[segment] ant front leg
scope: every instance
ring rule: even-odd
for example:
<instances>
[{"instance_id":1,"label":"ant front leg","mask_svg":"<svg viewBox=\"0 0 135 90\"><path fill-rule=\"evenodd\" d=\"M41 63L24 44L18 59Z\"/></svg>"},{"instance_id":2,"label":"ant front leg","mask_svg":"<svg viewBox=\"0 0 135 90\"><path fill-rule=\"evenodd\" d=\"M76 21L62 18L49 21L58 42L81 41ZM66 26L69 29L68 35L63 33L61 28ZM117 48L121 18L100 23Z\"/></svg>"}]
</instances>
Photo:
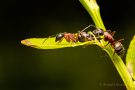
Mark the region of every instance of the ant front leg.
<instances>
[{"instance_id":1,"label":"ant front leg","mask_svg":"<svg viewBox=\"0 0 135 90\"><path fill-rule=\"evenodd\" d=\"M113 31L113 32L110 30L106 30L106 33L107 31L110 35L111 33L111 36L114 36L116 32L117 31Z\"/></svg>"},{"instance_id":2,"label":"ant front leg","mask_svg":"<svg viewBox=\"0 0 135 90\"><path fill-rule=\"evenodd\" d=\"M55 41L57 45L61 43L63 39L64 38L59 39L61 40Z\"/></svg>"},{"instance_id":3,"label":"ant front leg","mask_svg":"<svg viewBox=\"0 0 135 90\"><path fill-rule=\"evenodd\" d=\"M114 30L111 34L113 37L116 32L117 31L115 31Z\"/></svg>"},{"instance_id":4,"label":"ant front leg","mask_svg":"<svg viewBox=\"0 0 135 90\"><path fill-rule=\"evenodd\" d=\"M106 32L111 33L113 31L109 30L106 30Z\"/></svg>"}]
</instances>

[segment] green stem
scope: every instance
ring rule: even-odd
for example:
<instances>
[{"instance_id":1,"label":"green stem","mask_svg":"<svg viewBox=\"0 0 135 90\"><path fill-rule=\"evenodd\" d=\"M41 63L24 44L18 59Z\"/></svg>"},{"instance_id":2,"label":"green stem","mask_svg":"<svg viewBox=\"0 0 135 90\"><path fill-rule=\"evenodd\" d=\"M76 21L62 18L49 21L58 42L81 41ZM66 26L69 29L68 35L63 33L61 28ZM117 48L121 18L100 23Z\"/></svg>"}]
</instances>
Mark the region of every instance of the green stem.
<instances>
[{"instance_id":1,"label":"green stem","mask_svg":"<svg viewBox=\"0 0 135 90\"><path fill-rule=\"evenodd\" d=\"M116 68L122 79L125 85L128 90L135 90L135 85L131 77L131 76L128 71L127 68L120 57L116 54L114 56L113 52L114 53L113 49L109 46L104 50L107 52L111 59Z\"/></svg>"},{"instance_id":2,"label":"green stem","mask_svg":"<svg viewBox=\"0 0 135 90\"><path fill-rule=\"evenodd\" d=\"M96 2L96 0L80 0L81 3L85 8L91 16L95 24L98 28L103 28L101 29L105 30L105 27L102 21L100 13L99 7Z\"/></svg>"},{"instance_id":3,"label":"green stem","mask_svg":"<svg viewBox=\"0 0 135 90\"><path fill-rule=\"evenodd\" d=\"M127 69L127 68L120 57L116 54L114 56L113 52L114 54L114 49L110 46L108 45L104 50L107 52L111 59L113 63L121 77L125 85L128 90L135 90L135 85ZM99 7L96 2L96 0L80 0L81 3L88 12L92 18L96 26L103 29L104 31L105 29L105 27L101 18ZM105 46L105 43L104 44Z\"/></svg>"}]
</instances>

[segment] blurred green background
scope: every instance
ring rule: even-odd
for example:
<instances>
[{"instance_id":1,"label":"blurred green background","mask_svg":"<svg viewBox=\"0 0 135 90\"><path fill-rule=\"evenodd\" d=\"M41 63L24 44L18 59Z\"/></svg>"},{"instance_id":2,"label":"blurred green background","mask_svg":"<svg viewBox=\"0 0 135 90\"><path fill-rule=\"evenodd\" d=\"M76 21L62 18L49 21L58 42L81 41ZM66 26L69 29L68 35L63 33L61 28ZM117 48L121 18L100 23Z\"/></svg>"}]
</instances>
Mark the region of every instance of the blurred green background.
<instances>
[{"instance_id":1,"label":"blurred green background","mask_svg":"<svg viewBox=\"0 0 135 90\"><path fill-rule=\"evenodd\" d=\"M76 32L84 28L88 25L93 23L90 16L88 14L79 2L78 0L46 0L42 1L40 0L36 1L30 0L0 0L0 42L1 40L0 47L0 90L109 90L124 90L126 89L118 73L107 54L98 47L93 45L89 46L85 48L82 47L68 48L53 50L40 50L28 47L21 45L20 41L26 38L37 37L47 37L62 32ZM126 39L122 42L127 50L129 43L135 33L135 4L134 0L97 0L98 4L100 5L102 18L107 29L109 29L117 31L115 36L116 40L122 38ZM124 55L123 59L126 57Z\"/></svg>"}]
</instances>

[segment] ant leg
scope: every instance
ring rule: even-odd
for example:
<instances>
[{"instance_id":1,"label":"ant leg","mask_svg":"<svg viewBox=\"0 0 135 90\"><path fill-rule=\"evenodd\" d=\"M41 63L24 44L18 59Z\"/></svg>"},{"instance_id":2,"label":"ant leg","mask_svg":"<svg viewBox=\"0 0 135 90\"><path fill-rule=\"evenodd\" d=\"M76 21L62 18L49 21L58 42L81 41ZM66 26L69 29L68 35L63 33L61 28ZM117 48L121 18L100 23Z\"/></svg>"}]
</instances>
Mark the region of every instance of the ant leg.
<instances>
[{"instance_id":1,"label":"ant leg","mask_svg":"<svg viewBox=\"0 0 135 90\"><path fill-rule=\"evenodd\" d=\"M113 37L116 32L117 31L115 31L114 30L111 34Z\"/></svg>"},{"instance_id":2,"label":"ant leg","mask_svg":"<svg viewBox=\"0 0 135 90\"><path fill-rule=\"evenodd\" d=\"M120 39L115 42L120 42L124 40L125 39Z\"/></svg>"},{"instance_id":3,"label":"ant leg","mask_svg":"<svg viewBox=\"0 0 135 90\"><path fill-rule=\"evenodd\" d=\"M111 32L111 30L106 30L106 32L110 33L113 37L114 35L116 32L116 31Z\"/></svg>"},{"instance_id":4,"label":"ant leg","mask_svg":"<svg viewBox=\"0 0 135 90\"><path fill-rule=\"evenodd\" d=\"M63 38L61 40L56 42L56 44L58 44L62 42Z\"/></svg>"},{"instance_id":5,"label":"ant leg","mask_svg":"<svg viewBox=\"0 0 135 90\"><path fill-rule=\"evenodd\" d=\"M111 33L111 30L106 30L106 32Z\"/></svg>"}]
</instances>

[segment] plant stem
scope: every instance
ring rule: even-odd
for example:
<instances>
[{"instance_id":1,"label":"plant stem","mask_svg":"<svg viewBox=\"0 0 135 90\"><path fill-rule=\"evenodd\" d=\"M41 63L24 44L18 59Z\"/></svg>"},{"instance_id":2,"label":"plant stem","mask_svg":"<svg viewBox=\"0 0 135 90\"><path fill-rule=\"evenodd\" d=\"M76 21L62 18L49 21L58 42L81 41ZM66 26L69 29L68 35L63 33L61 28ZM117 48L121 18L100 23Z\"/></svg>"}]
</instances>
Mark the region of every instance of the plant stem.
<instances>
[{"instance_id":1,"label":"plant stem","mask_svg":"<svg viewBox=\"0 0 135 90\"><path fill-rule=\"evenodd\" d=\"M113 49L109 46L104 50L107 52L111 59L116 68L122 79L125 85L128 90L135 90L135 85L131 77L131 76L128 71L127 68L120 57L116 54L114 56L113 52L114 53Z\"/></svg>"},{"instance_id":2,"label":"plant stem","mask_svg":"<svg viewBox=\"0 0 135 90\"><path fill-rule=\"evenodd\" d=\"M98 28L103 28L101 29L105 30L105 27L102 21L100 13L99 7L96 2L96 0L80 0L81 3L85 8L91 16L95 24Z\"/></svg>"},{"instance_id":3,"label":"plant stem","mask_svg":"<svg viewBox=\"0 0 135 90\"><path fill-rule=\"evenodd\" d=\"M116 54L114 54L114 50L109 44L104 50L107 52L111 59L113 63L121 77L125 85L128 90L135 90L135 85L125 65L120 57ZM100 9L96 2L96 0L80 0L81 3L88 12L92 18L96 26L103 29L104 31L105 29L105 27L102 20L100 14L100 10L98 9ZM105 46L104 40L103 43Z\"/></svg>"}]
</instances>

